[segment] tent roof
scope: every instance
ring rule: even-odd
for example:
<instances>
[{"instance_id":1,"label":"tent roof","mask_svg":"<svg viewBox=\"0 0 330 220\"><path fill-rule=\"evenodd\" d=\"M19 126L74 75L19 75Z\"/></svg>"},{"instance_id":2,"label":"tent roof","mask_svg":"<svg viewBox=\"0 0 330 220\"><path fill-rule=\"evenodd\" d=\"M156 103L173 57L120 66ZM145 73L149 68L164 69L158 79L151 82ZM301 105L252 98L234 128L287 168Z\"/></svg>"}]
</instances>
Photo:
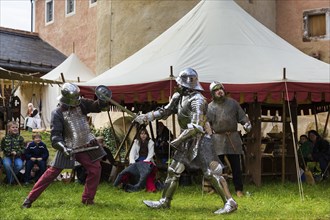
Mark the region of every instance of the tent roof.
<instances>
[{"instance_id":1,"label":"tent roof","mask_svg":"<svg viewBox=\"0 0 330 220\"><path fill-rule=\"evenodd\" d=\"M328 64L306 55L282 39L251 16L241 8L233 1L219 1L203 0L186 15L170 28L149 44L136 53L119 64L91 80L81 84L82 88L90 86L96 86L102 84L107 85L113 92L114 99L130 102L139 101L158 101L167 99L171 89L169 78L171 65L174 69L174 75L178 75L179 71L187 67L192 67L198 72L200 81L204 83L204 89L208 89L207 85L214 80L224 83L227 90L240 101L254 101L256 96L259 101L264 101L271 95L273 99L281 98L286 88L293 93L300 92L299 97L303 100L311 96L318 100L325 99L330 102L330 68ZM297 95L290 93L290 99ZM311 91L319 94L309 95ZM284 67L287 73L283 74ZM84 92L89 93L87 88Z\"/></svg>"},{"instance_id":2,"label":"tent roof","mask_svg":"<svg viewBox=\"0 0 330 220\"><path fill-rule=\"evenodd\" d=\"M79 76L79 81L83 81L81 82L87 81L95 77L95 74L77 57L73 52L71 55L58 66L54 69L45 75L41 77L42 79L57 80L62 80L61 73L63 74L65 81L77 82Z\"/></svg>"}]
</instances>

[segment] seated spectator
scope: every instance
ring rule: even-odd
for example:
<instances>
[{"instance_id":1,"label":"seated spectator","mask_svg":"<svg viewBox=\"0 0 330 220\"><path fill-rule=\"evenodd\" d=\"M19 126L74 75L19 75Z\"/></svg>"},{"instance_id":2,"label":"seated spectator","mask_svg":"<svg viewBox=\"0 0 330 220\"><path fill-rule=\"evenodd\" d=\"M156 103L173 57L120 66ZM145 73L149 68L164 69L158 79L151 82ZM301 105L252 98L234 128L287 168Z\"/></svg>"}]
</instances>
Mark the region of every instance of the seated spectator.
<instances>
[{"instance_id":1,"label":"seated spectator","mask_svg":"<svg viewBox=\"0 0 330 220\"><path fill-rule=\"evenodd\" d=\"M16 179L17 182L17 176L19 172L23 167L23 162L21 158L22 155L24 151L24 139L23 137L19 135L19 126L17 122L13 121L7 124L7 127L8 131L6 136L2 138L1 143L1 149L3 152L4 157L3 160L3 164L6 174L8 184L14 184Z\"/></svg>"},{"instance_id":2,"label":"seated spectator","mask_svg":"<svg viewBox=\"0 0 330 220\"><path fill-rule=\"evenodd\" d=\"M27 186L32 180L35 182L39 179L42 174L46 171L47 166L47 162L49 155L48 148L47 150L46 144L41 141L42 139L41 135L38 133L32 135L32 142L30 142L24 152L26 161L25 166L25 171L24 182ZM33 179L31 175L31 174L31 170L35 172ZM34 166L37 165L37 167Z\"/></svg>"},{"instance_id":3,"label":"seated spectator","mask_svg":"<svg viewBox=\"0 0 330 220\"><path fill-rule=\"evenodd\" d=\"M34 107L32 103L29 103L28 106L28 108L25 120L24 127L27 130L32 131L34 129L40 129L41 127L41 119L38 110L35 108Z\"/></svg>"},{"instance_id":4,"label":"seated spectator","mask_svg":"<svg viewBox=\"0 0 330 220\"><path fill-rule=\"evenodd\" d=\"M318 132L314 130L310 130L308 133L308 136L311 141L312 141L313 145L313 150L312 154L313 160L319 163L322 174L324 174L328 165L328 164L330 161L330 149L329 142L321 137Z\"/></svg>"},{"instance_id":5,"label":"seated spectator","mask_svg":"<svg viewBox=\"0 0 330 220\"><path fill-rule=\"evenodd\" d=\"M157 136L155 140L155 152L157 160L158 161L162 164L166 164L169 158L169 140L170 142L173 138L173 134L170 131L162 122L158 122L157 125Z\"/></svg>"},{"instance_id":6,"label":"seated spectator","mask_svg":"<svg viewBox=\"0 0 330 220\"><path fill-rule=\"evenodd\" d=\"M154 142L150 138L147 130L144 127L139 133L137 139L135 139L129 156L129 161L130 165L119 174L114 182L114 186L118 186L123 183L124 190L128 192L132 192L140 190L146 188L148 192L157 190L154 183L156 174L155 170L156 168L153 162L154 150Z\"/></svg>"},{"instance_id":7,"label":"seated spectator","mask_svg":"<svg viewBox=\"0 0 330 220\"><path fill-rule=\"evenodd\" d=\"M304 134L300 136L299 144L298 155L300 166L304 169L305 169L305 165L309 162L313 161L312 155L313 149L313 143L308 139L307 135L304 135Z\"/></svg>"}]
</instances>

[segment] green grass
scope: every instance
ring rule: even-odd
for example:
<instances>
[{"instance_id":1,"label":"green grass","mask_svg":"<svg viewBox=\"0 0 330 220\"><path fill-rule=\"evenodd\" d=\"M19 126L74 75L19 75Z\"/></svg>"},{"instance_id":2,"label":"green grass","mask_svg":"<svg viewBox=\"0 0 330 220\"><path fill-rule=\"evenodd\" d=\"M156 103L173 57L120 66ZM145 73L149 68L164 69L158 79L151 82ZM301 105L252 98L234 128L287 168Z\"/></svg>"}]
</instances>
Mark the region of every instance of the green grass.
<instances>
[{"instance_id":1,"label":"green grass","mask_svg":"<svg viewBox=\"0 0 330 220\"><path fill-rule=\"evenodd\" d=\"M55 182L49 186L46 190L33 205L31 209L20 209L20 206L30 190L32 186L25 187L2 185L0 187L1 194L0 201L0 207L1 219L245 219L309 219L330 219L330 181L328 180L319 183L313 186L303 184L304 193L305 197L303 201L300 199L296 183L266 183L260 187L252 185L245 185L245 189L250 195L240 198L234 197L240 206L236 212L227 215L219 216L212 213L223 205L217 195L213 194L202 194L201 187L197 184L190 186L179 187L172 202L172 207L168 210L155 210L147 208L142 202L143 199L157 200L161 197L161 192L153 193L148 193L144 191L133 193L127 193L121 190L115 188L109 183L101 183L95 199L96 204L93 206L85 206L80 203L83 186L77 183L66 184L61 182Z\"/></svg>"},{"instance_id":2,"label":"green grass","mask_svg":"<svg viewBox=\"0 0 330 220\"><path fill-rule=\"evenodd\" d=\"M2 183L0 186L0 219L22 219L26 220L33 219L53 219L57 220L76 219L167 219L175 220L184 219L234 219L245 220L282 219L305 220L323 220L330 219L330 179L320 182L313 186L303 184L304 196L304 201L300 198L297 184L290 182L283 184L277 179L265 180L260 188L252 184L245 184L245 191L250 194L238 199L234 194L234 198L238 203L239 207L237 211L228 215L216 215L212 213L224 205L216 194L203 194L199 183L191 186L180 186L177 191L172 202L172 207L168 210L155 210L147 208L142 202L142 200L158 200L161 196L161 192L149 193L142 191L134 193L127 193L112 186L112 184L104 182L100 184L95 200L96 204L93 206L85 206L81 204L81 195L83 190L83 186L77 183L71 183L55 182L50 185L33 205L31 209L21 209L20 207L24 199L28 194L32 187L32 185L26 187L14 186L9 186ZM47 144L52 158L55 152L51 147L48 133L42 133L43 141ZM32 133L23 131L22 134L26 141L30 140ZM233 187L230 180L230 189L233 193Z\"/></svg>"}]
</instances>

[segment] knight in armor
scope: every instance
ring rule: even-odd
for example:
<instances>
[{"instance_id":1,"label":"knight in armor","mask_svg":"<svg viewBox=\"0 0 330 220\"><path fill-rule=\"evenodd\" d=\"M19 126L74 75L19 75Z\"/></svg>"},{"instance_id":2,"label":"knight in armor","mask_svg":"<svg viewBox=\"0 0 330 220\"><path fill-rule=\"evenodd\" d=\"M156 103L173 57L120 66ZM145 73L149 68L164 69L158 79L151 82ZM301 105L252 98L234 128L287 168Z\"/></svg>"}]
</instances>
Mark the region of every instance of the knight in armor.
<instances>
[{"instance_id":1,"label":"knight in armor","mask_svg":"<svg viewBox=\"0 0 330 220\"><path fill-rule=\"evenodd\" d=\"M61 90L61 94L58 98L60 105L52 112L51 119L51 139L52 145L57 151L54 160L51 165L36 183L23 203L22 208L30 208L32 204L53 181L60 174L63 169L73 169L76 160L86 169L88 173L85 184L81 202L86 205L90 205L94 204L94 199L101 176L101 168L100 161L106 154L102 147L99 147L98 143L95 137L92 133L87 118L87 114L91 112L100 112L109 108L109 102L107 101L111 96L111 91L104 86L100 86L96 88L96 95L99 100L86 99L80 97L80 90L77 85L70 83L64 83Z\"/></svg>"},{"instance_id":2,"label":"knight in armor","mask_svg":"<svg viewBox=\"0 0 330 220\"><path fill-rule=\"evenodd\" d=\"M143 200L144 204L151 208L170 208L171 201L178 185L179 178L186 167L192 166L201 168L206 179L208 179L225 205L213 213L217 214L221 214L233 212L238 208L237 204L232 197L229 191L227 183L222 174L223 166L215 153L210 136L205 134L206 116L208 104L205 98L201 93L203 89L198 80L198 74L192 67L182 70L176 80L179 92L174 93L168 105L157 110L140 115L136 117L135 121L141 124L160 119L165 119L172 114L177 114L179 125L181 129L181 133L178 138L174 139L170 144L175 150L172 162L168 169L167 176L161 199L158 201Z\"/></svg>"},{"instance_id":3,"label":"knight in armor","mask_svg":"<svg viewBox=\"0 0 330 220\"><path fill-rule=\"evenodd\" d=\"M237 125L238 123L242 124L246 132L251 131L251 124L246 114L237 101L231 98L226 96L225 89L223 85L219 82L214 81L210 85L210 90L213 100L208 106L207 119L211 126L212 130L212 139L216 153L222 163L225 163L224 156L226 156L229 162L231 167L236 194L239 197L243 196L243 186L242 177L241 160L240 156L244 153L242 147L243 145L240 134L237 129Z\"/></svg>"}]
</instances>

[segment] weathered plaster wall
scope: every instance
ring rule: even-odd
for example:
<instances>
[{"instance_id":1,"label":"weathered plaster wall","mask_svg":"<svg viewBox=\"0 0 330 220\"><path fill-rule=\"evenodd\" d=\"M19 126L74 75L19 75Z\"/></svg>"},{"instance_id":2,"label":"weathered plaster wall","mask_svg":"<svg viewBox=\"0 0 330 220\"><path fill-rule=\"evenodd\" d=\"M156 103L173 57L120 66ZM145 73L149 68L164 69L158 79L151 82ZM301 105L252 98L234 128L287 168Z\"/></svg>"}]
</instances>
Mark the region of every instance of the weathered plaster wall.
<instances>
[{"instance_id":1,"label":"weathered plaster wall","mask_svg":"<svg viewBox=\"0 0 330 220\"><path fill-rule=\"evenodd\" d=\"M303 12L306 10L310 10L320 8L329 8L330 6L329 0L312 0L314 1L306 0L299 0L301 1L293 0L288 0L284 1L277 1L277 25L276 23L277 30L277 34L296 47L305 53L309 55L313 55L313 53L320 53L320 59L330 64L330 40L322 40L307 42L303 42Z\"/></svg>"},{"instance_id":2,"label":"weathered plaster wall","mask_svg":"<svg viewBox=\"0 0 330 220\"><path fill-rule=\"evenodd\" d=\"M54 1L54 22L45 26L45 0L37 0L35 5L36 9L36 18L35 31L39 33L39 36L63 53L68 56L73 52L93 71L95 71L96 63L95 64L96 56L96 31L97 25L95 25L95 20L97 9L97 7L89 7L89 1L85 0L77 0L76 7L76 12L74 15L66 17L65 14L65 0Z\"/></svg>"},{"instance_id":3,"label":"weathered plaster wall","mask_svg":"<svg viewBox=\"0 0 330 220\"><path fill-rule=\"evenodd\" d=\"M198 0L179 0L175 1L171 0L136 0L132 1L102 1L98 2L98 7L102 8L98 13L98 24L103 24L103 26L100 25L98 31L98 40L97 49L98 53L110 55L108 58L104 57L97 61L98 64L97 73L100 73L112 67L136 52L145 46L171 26L184 15L188 12L197 4ZM104 19L105 16L109 22L99 21ZM109 52L103 52L103 50L107 50Z\"/></svg>"},{"instance_id":4,"label":"weathered plaster wall","mask_svg":"<svg viewBox=\"0 0 330 220\"><path fill-rule=\"evenodd\" d=\"M98 1L98 2L98 29L97 52L98 56L96 73L99 74L119 63L142 48L170 27L193 8L200 0L146 0L124 1ZM253 16L254 16L270 29L275 31L275 0L266 1L255 0L251 3L247 0L237 0L236 2Z\"/></svg>"},{"instance_id":5,"label":"weathered plaster wall","mask_svg":"<svg viewBox=\"0 0 330 220\"><path fill-rule=\"evenodd\" d=\"M276 33L276 0L236 0L234 1L257 20L275 33Z\"/></svg>"}]
</instances>

